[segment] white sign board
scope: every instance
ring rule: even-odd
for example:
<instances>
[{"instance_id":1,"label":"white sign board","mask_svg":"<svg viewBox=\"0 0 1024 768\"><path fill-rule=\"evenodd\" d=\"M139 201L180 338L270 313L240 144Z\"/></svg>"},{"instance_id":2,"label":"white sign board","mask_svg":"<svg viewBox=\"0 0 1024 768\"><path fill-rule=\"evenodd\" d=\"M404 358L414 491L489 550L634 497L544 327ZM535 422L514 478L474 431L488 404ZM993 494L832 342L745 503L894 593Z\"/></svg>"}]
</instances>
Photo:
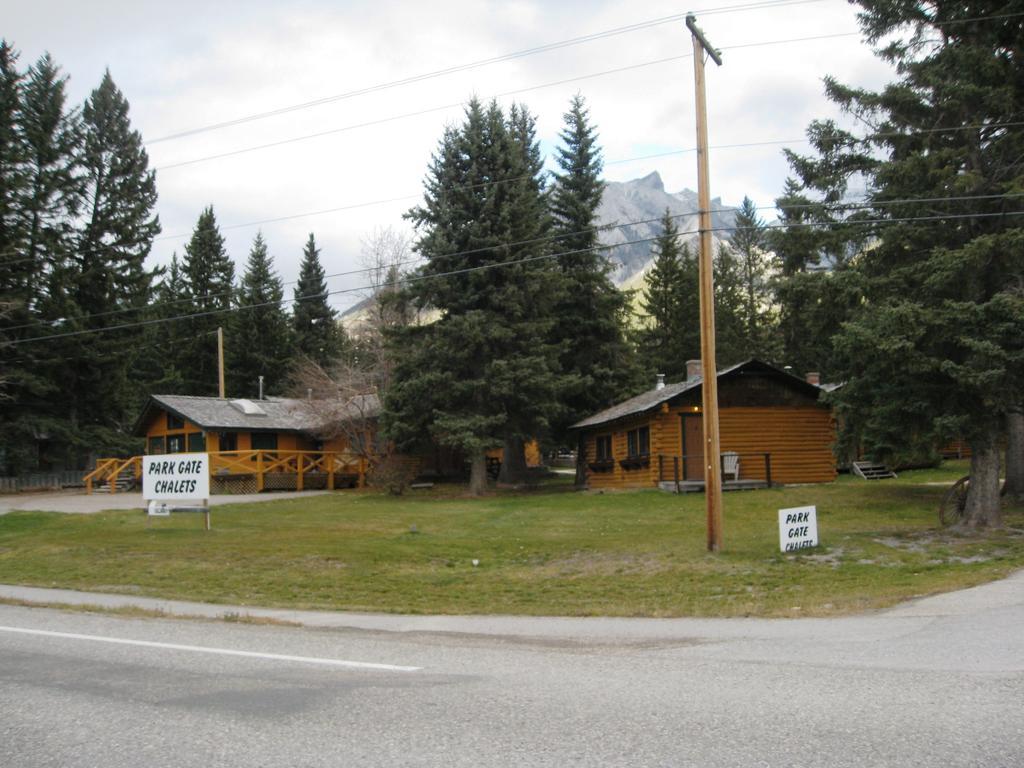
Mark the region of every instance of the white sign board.
<instances>
[{"instance_id":1,"label":"white sign board","mask_svg":"<svg viewBox=\"0 0 1024 768\"><path fill-rule=\"evenodd\" d=\"M143 456L143 498L147 500L193 500L209 498L209 455L205 453L190 453L147 456Z\"/></svg>"},{"instance_id":2,"label":"white sign board","mask_svg":"<svg viewBox=\"0 0 1024 768\"><path fill-rule=\"evenodd\" d=\"M783 553L793 552L819 545L815 506L779 509L779 526L780 548Z\"/></svg>"}]
</instances>

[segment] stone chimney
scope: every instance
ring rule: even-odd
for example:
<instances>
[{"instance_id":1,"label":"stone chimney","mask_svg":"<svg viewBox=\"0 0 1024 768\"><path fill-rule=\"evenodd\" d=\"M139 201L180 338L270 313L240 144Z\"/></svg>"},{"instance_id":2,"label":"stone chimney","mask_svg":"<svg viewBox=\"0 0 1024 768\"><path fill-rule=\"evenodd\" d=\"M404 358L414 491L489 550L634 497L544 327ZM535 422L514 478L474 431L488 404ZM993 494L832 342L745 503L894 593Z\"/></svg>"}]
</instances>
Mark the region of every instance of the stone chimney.
<instances>
[{"instance_id":1,"label":"stone chimney","mask_svg":"<svg viewBox=\"0 0 1024 768\"><path fill-rule=\"evenodd\" d=\"M805 375L806 382L812 385L816 386L820 386L820 372L807 372Z\"/></svg>"},{"instance_id":2,"label":"stone chimney","mask_svg":"<svg viewBox=\"0 0 1024 768\"><path fill-rule=\"evenodd\" d=\"M656 374L656 383L655 390L662 390L665 386L665 374L661 373Z\"/></svg>"},{"instance_id":3,"label":"stone chimney","mask_svg":"<svg viewBox=\"0 0 1024 768\"><path fill-rule=\"evenodd\" d=\"M687 380L688 382L693 381L699 378L702 378L702 362L699 358L694 360L689 360L686 362Z\"/></svg>"}]
</instances>

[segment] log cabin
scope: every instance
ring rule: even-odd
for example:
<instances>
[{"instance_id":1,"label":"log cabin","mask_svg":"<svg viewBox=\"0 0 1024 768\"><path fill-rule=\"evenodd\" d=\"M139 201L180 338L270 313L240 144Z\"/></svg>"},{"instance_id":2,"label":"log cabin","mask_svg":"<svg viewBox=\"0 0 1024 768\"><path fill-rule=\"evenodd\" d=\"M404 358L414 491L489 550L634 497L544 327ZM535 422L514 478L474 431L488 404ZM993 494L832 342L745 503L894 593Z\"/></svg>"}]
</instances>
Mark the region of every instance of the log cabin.
<instances>
[{"instance_id":1,"label":"log cabin","mask_svg":"<svg viewBox=\"0 0 1024 768\"><path fill-rule=\"evenodd\" d=\"M150 395L134 427L133 436L144 438L146 455L206 452L210 455L212 493L253 493L268 490L331 489L364 485L371 460L385 453L377 435L381 404L376 394L366 394L346 400L324 401L271 397L257 400L175 395ZM392 457L416 474L434 477L458 476L464 463L457 451L432 444L419 452ZM86 487L114 491L136 483L141 474L141 456L101 459L85 479ZM536 441L526 445L527 466L538 466L543 462ZM500 467L503 451L496 449L488 453L488 461Z\"/></svg>"},{"instance_id":2,"label":"log cabin","mask_svg":"<svg viewBox=\"0 0 1024 768\"><path fill-rule=\"evenodd\" d=\"M717 375L721 453L727 462L736 465L736 471L723 475L723 488L762 487L773 484L830 482L837 476L833 449L837 433L830 408L821 402L822 387L755 359L721 370ZM687 361L687 380L666 385L660 376L655 388L581 420L572 427L579 437L579 461L583 462L587 486L592 489L641 488L672 484L678 489L701 490L704 481L701 361Z\"/></svg>"}]
</instances>

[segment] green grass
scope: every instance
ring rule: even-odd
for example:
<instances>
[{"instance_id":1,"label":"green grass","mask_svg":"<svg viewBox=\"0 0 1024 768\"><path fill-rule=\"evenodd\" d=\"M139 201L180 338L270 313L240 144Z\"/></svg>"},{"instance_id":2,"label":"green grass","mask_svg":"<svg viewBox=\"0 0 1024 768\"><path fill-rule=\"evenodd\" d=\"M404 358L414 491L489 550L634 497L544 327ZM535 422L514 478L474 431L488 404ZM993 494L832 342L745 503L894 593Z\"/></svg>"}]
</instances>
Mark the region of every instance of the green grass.
<instances>
[{"instance_id":1,"label":"green grass","mask_svg":"<svg viewBox=\"0 0 1024 768\"><path fill-rule=\"evenodd\" d=\"M1006 509L1007 529L980 533L939 530L936 512L943 486L967 471L964 462L949 462L941 469L902 473L898 480L870 483L845 476L832 484L725 494L724 553L706 553L703 495L676 496L653 491L598 494L572 492L566 483L550 483L531 493L501 493L481 499L466 498L451 487L394 498L370 492L346 491L324 496L213 508L213 532L203 531L201 515L182 513L148 523L142 512L113 511L92 515L16 512L0 517L0 582L244 605L421 613L484 613L643 616L788 616L829 615L887 606L906 598L964 587L1001 577L1024 565L1024 509ZM795 556L778 552L777 508L816 504L821 546Z\"/></svg>"}]
</instances>

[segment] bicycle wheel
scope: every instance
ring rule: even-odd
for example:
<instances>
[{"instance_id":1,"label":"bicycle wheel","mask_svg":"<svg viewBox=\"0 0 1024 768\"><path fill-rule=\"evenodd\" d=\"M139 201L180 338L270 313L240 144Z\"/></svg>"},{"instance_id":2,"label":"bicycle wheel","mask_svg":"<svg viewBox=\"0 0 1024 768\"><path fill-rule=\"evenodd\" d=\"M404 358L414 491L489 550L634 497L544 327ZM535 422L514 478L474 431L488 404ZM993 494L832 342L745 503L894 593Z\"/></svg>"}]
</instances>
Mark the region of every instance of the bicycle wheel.
<instances>
[{"instance_id":1,"label":"bicycle wheel","mask_svg":"<svg viewBox=\"0 0 1024 768\"><path fill-rule=\"evenodd\" d=\"M944 495L939 510L939 523L945 526L958 524L964 518L969 487L969 476L964 476L958 480L947 491Z\"/></svg>"}]
</instances>

